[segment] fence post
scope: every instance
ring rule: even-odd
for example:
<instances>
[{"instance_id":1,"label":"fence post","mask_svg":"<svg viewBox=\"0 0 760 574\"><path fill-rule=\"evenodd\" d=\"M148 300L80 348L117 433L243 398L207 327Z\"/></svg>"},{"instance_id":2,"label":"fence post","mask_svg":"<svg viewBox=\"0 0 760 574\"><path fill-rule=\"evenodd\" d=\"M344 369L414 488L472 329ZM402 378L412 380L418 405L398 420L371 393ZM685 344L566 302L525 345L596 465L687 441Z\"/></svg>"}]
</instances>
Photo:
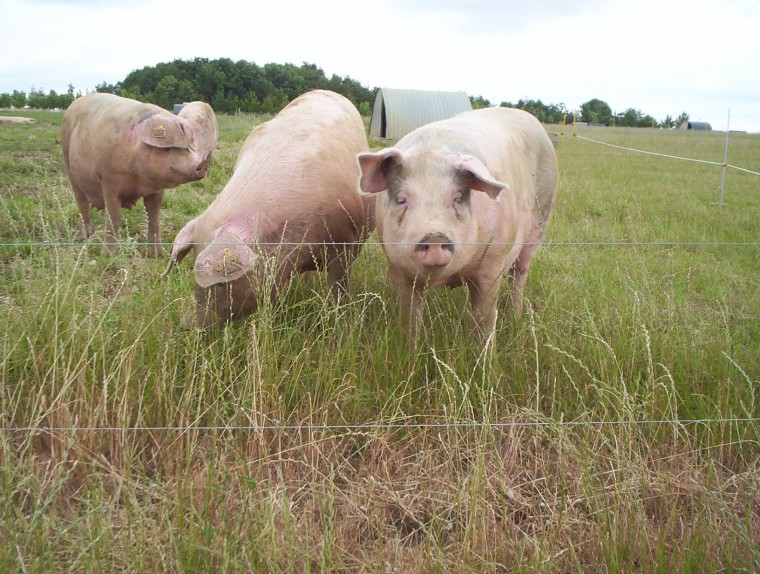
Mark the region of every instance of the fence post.
<instances>
[{"instance_id":1,"label":"fence post","mask_svg":"<svg viewBox=\"0 0 760 574\"><path fill-rule=\"evenodd\" d=\"M724 202L726 180L728 164L727 162L729 145L730 121L730 110L729 108L726 130L726 136L724 156L724 160L722 166L723 169L721 186L720 193L720 200L717 205L726 205L725 200Z\"/></svg>"}]
</instances>

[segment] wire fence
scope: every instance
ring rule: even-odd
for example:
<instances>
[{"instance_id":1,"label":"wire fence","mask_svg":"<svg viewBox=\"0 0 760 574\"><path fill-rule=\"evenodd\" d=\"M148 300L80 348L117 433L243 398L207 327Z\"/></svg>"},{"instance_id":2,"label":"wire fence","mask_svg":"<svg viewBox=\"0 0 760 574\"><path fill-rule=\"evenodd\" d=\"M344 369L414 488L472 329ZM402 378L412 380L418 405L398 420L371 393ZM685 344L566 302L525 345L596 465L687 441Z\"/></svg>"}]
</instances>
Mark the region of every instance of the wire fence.
<instances>
[{"instance_id":1,"label":"wire fence","mask_svg":"<svg viewBox=\"0 0 760 574\"><path fill-rule=\"evenodd\" d=\"M664 425L706 425L727 424L740 425L760 423L760 417L737 418L657 419L570 421L510 421L494 422L476 421L413 423L406 422L341 424L281 424L277 423L257 425L188 425L166 426L104 426L90 427L68 426L10 426L0 427L0 432L14 433L79 432L220 432L247 431L251 432L328 431L363 432L386 430L417 429L489 429L583 427L610 427ZM760 242L668 241L546 241L542 242L474 242L459 244L474 246L521 246L540 245L544 248L567 247L723 247L760 248ZM157 243L128 241L104 242L90 242L74 241L44 242L10 242L0 243L0 248L6 249L35 248L50 248L112 246L118 247L153 246L171 247L172 243L161 242ZM283 247L376 246L410 246L414 243L371 241L349 242L192 242L199 246L214 244L218 246L253 245L264 247ZM726 163L678 156L628 147L589 138L573 133L574 137L588 142L628 151L666 158L718 166L760 176L759 172Z\"/></svg>"},{"instance_id":2,"label":"wire fence","mask_svg":"<svg viewBox=\"0 0 760 574\"><path fill-rule=\"evenodd\" d=\"M637 149L614 144L589 138L576 134L575 133L575 138L606 146L633 152L662 157L699 163L719 166L733 169L747 173L760 176L760 172L753 171L748 169L722 162L711 161L685 157Z\"/></svg>"},{"instance_id":3,"label":"wire fence","mask_svg":"<svg viewBox=\"0 0 760 574\"><path fill-rule=\"evenodd\" d=\"M267 431L337 431L356 432L386 430L417 429L497 429L520 428L628 426L663 425L678 425L747 424L760 422L758 417L740 418L660 419L575 421L512 421L492 422L476 421L454 422L410 423L406 422L392 423L322 424L275 424L253 425L208 425L154 426L111 426L89 427L67 426L32 426L2 427L0 431L16 433L56 432L156 432L165 431L178 432L201 431L207 432L246 431L262 432Z\"/></svg>"},{"instance_id":4,"label":"wire fence","mask_svg":"<svg viewBox=\"0 0 760 574\"><path fill-rule=\"evenodd\" d=\"M457 244L464 246L523 246L540 245L544 247L577 247L581 246L594 247L746 247L755 248L760 247L760 242L662 241L543 241L541 242L473 242ZM371 241L350 242L193 242L192 245L201 246L215 245L219 246L252 245L263 247L310 247L372 245L387 246L410 246L414 243ZM597 144L633 152L666 158L719 166L733 169L750 174L760 176L760 172L721 162L691 158L633 148L594 139L573 133L574 138ZM77 241L43 242L10 242L0 243L1 249L28 248L84 247L95 243ZM157 242L114 241L116 242L101 242L96 245L114 247L125 247L136 246L151 247L156 246L171 247L173 243Z\"/></svg>"},{"instance_id":5,"label":"wire fence","mask_svg":"<svg viewBox=\"0 0 760 574\"><path fill-rule=\"evenodd\" d=\"M760 247L760 242L668 241L546 241L544 242L469 242L457 243L458 246L510 246L575 247L585 246L590 247L744 247L755 248ZM201 242L194 241L191 245L202 246L214 245L219 246L232 246L241 245L267 247L297 247L366 246L412 246L416 243L402 242L361 241L351 242ZM94 247L104 246L123 247L146 247L155 246L172 247L172 243L158 242L116 241L116 242L18 242L0 243L0 248L25 248Z\"/></svg>"}]
</instances>

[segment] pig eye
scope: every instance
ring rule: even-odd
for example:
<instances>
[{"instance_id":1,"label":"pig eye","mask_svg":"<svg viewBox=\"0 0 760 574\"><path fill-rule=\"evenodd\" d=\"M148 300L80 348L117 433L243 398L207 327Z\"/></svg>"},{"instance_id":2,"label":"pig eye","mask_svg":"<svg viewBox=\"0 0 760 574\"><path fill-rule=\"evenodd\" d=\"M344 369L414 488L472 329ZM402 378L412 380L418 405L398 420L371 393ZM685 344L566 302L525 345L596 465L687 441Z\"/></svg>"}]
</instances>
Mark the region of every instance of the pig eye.
<instances>
[{"instance_id":1,"label":"pig eye","mask_svg":"<svg viewBox=\"0 0 760 574\"><path fill-rule=\"evenodd\" d=\"M407 199L401 196L397 196L395 199L396 204L399 205L406 205L407 203Z\"/></svg>"},{"instance_id":2,"label":"pig eye","mask_svg":"<svg viewBox=\"0 0 760 574\"><path fill-rule=\"evenodd\" d=\"M463 198L461 194L460 194L456 196L455 197L453 201L454 206L459 206L462 204Z\"/></svg>"}]
</instances>

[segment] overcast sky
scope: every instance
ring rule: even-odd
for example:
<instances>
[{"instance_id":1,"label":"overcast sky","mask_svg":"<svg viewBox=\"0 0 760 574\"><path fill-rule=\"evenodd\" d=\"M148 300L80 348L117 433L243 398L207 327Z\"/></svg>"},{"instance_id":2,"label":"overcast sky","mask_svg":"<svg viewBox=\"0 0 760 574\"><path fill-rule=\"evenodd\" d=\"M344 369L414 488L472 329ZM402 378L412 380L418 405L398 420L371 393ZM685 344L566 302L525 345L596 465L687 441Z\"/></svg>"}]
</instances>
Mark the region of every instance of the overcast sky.
<instances>
[{"instance_id":1,"label":"overcast sky","mask_svg":"<svg viewBox=\"0 0 760 574\"><path fill-rule=\"evenodd\" d=\"M176 59L221 58L265 63L315 63L328 75L349 76L367 87L455 90L485 97L494 104L528 98L576 109L593 97L606 101L616 114L632 107L659 120L685 112L694 120L710 121L714 129L725 129L729 109L732 129L760 132L760 0L421 0L244 0L0 0L0 93L33 88L65 92L69 83L84 93L102 82L117 83L133 70Z\"/></svg>"}]
</instances>

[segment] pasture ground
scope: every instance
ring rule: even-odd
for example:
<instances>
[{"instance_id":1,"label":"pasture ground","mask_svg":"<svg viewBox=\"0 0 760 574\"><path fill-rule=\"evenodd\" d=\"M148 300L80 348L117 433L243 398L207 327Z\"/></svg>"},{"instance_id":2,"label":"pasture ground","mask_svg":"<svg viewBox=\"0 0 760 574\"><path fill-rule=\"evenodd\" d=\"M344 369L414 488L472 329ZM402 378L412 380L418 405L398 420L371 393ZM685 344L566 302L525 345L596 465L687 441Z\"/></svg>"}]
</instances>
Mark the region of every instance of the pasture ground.
<instances>
[{"instance_id":1,"label":"pasture ground","mask_svg":"<svg viewBox=\"0 0 760 574\"><path fill-rule=\"evenodd\" d=\"M349 297L336 306L327 296L325 276L294 280L282 299L221 333L206 335L180 328L180 320L192 307L192 266L186 262L162 280L165 261L145 257L145 218L140 205L124 214L125 244L114 258L76 240L78 218L58 146L62 113L33 112L37 126L0 126L0 521L0 572L74 572L752 572L760 568L760 422L743 420L760 414L760 177L729 171L725 206L718 206L720 167L631 153L564 135L559 145L560 187L547 241L534 260L526 291L527 313L512 319L502 303L494 347L482 354L466 332L467 301L461 289L430 292L420 354L408 362L381 248L369 242L352 270ZM222 189L233 168L238 149L253 125L266 118L221 116L219 146L207 179L166 192L161 217L162 237L168 241ZM578 128L583 136L629 147L713 161L723 159L724 134L617 128ZM732 134L729 163L760 172L760 135ZM93 222L102 231L103 212Z\"/></svg>"}]
</instances>

